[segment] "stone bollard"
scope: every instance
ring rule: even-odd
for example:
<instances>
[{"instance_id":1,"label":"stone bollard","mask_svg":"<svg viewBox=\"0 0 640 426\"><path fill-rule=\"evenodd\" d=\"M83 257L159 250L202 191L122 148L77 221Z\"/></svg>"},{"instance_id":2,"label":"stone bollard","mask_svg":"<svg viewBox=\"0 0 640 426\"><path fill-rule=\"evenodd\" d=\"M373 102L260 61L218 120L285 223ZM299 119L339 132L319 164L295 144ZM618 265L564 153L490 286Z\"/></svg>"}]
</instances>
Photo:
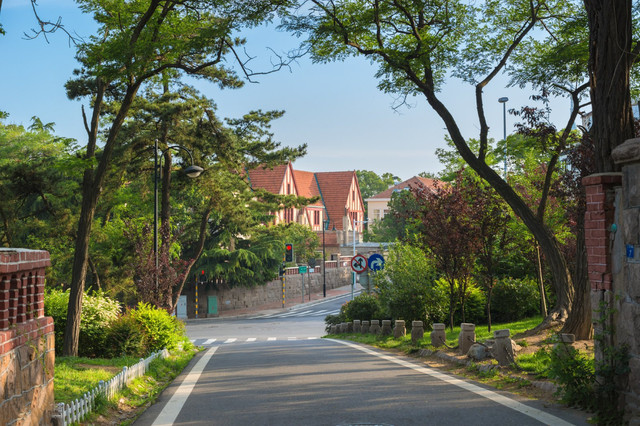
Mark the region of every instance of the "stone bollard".
<instances>
[{"instance_id":1,"label":"stone bollard","mask_svg":"<svg viewBox=\"0 0 640 426\"><path fill-rule=\"evenodd\" d=\"M353 333L354 329L353 324L353 322L348 322L347 325L347 331L345 332L349 333Z\"/></svg>"},{"instance_id":2,"label":"stone bollard","mask_svg":"<svg viewBox=\"0 0 640 426\"><path fill-rule=\"evenodd\" d=\"M338 325L331 325L330 328L330 334L338 334Z\"/></svg>"},{"instance_id":3,"label":"stone bollard","mask_svg":"<svg viewBox=\"0 0 640 426\"><path fill-rule=\"evenodd\" d=\"M371 323L369 331L372 334L380 334L381 328L380 330L379 320L371 320Z\"/></svg>"},{"instance_id":4,"label":"stone bollard","mask_svg":"<svg viewBox=\"0 0 640 426\"><path fill-rule=\"evenodd\" d=\"M461 323L461 329L458 341L459 349L462 354L467 354L469 349L475 342L475 324L469 323Z\"/></svg>"},{"instance_id":5,"label":"stone bollard","mask_svg":"<svg viewBox=\"0 0 640 426\"><path fill-rule=\"evenodd\" d=\"M361 321L359 320L354 320L353 323L353 332L356 333L361 333Z\"/></svg>"},{"instance_id":6,"label":"stone bollard","mask_svg":"<svg viewBox=\"0 0 640 426\"><path fill-rule=\"evenodd\" d=\"M445 344L446 341L445 324L441 323L435 323L432 325L433 329L430 335L431 339L431 344L435 347L439 347Z\"/></svg>"},{"instance_id":7,"label":"stone bollard","mask_svg":"<svg viewBox=\"0 0 640 426\"><path fill-rule=\"evenodd\" d=\"M419 340L423 338L424 334L424 328L423 321L412 321L411 339L413 344L416 345Z\"/></svg>"},{"instance_id":8,"label":"stone bollard","mask_svg":"<svg viewBox=\"0 0 640 426\"><path fill-rule=\"evenodd\" d=\"M575 335L566 333L559 334L560 341L554 345L552 350L560 359L570 356L573 348L573 344L575 341Z\"/></svg>"},{"instance_id":9,"label":"stone bollard","mask_svg":"<svg viewBox=\"0 0 640 426\"><path fill-rule=\"evenodd\" d=\"M512 364L514 361L514 355L512 342L510 338L510 330L508 329L494 331L494 338L495 342L492 349L492 353L493 357L497 360L499 365L504 366Z\"/></svg>"},{"instance_id":10,"label":"stone bollard","mask_svg":"<svg viewBox=\"0 0 640 426\"><path fill-rule=\"evenodd\" d=\"M391 335L392 333L391 320L382 320L382 324L381 333L383 336Z\"/></svg>"},{"instance_id":11,"label":"stone bollard","mask_svg":"<svg viewBox=\"0 0 640 426\"><path fill-rule=\"evenodd\" d=\"M405 321L403 320L396 320L393 332L394 338L398 338L403 337L406 335Z\"/></svg>"},{"instance_id":12,"label":"stone bollard","mask_svg":"<svg viewBox=\"0 0 640 426\"><path fill-rule=\"evenodd\" d=\"M362 321L362 326L361 330L362 334L366 334L369 333L370 323L369 321Z\"/></svg>"}]
</instances>

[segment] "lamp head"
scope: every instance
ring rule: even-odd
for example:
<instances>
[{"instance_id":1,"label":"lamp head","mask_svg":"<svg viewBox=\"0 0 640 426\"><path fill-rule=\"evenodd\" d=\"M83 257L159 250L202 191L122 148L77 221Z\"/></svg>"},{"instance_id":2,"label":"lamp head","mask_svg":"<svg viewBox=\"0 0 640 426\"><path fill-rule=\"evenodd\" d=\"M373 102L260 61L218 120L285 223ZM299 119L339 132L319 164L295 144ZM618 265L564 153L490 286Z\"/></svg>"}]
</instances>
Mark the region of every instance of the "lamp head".
<instances>
[{"instance_id":1,"label":"lamp head","mask_svg":"<svg viewBox=\"0 0 640 426\"><path fill-rule=\"evenodd\" d=\"M204 169L200 167L195 165L192 165L183 170L185 171L184 172L188 177L193 178L197 178L204 170Z\"/></svg>"},{"instance_id":2,"label":"lamp head","mask_svg":"<svg viewBox=\"0 0 640 426\"><path fill-rule=\"evenodd\" d=\"M498 100L499 103L505 103L510 99L507 97L500 97Z\"/></svg>"}]
</instances>

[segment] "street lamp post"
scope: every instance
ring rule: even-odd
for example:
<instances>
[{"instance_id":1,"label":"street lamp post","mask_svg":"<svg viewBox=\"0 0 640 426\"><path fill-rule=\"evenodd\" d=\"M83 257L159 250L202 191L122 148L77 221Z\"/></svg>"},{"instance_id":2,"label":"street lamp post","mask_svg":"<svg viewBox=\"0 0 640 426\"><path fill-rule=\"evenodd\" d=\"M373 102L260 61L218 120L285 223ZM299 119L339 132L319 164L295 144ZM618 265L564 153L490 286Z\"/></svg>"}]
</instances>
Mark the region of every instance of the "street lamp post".
<instances>
[{"instance_id":1,"label":"street lamp post","mask_svg":"<svg viewBox=\"0 0 640 426\"><path fill-rule=\"evenodd\" d=\"M506 102L510 99L507 97L502 97L498 99L498 102L503 104L503 138L505 146L504 169L504 174L506 180L507 174L507 156L506 123Z\"/></svg>"},{"instance_id":2,"label":"street lamp post","mask_svg":"<svg viewBox=\"0 0 640 426\"><path fill-rule=\"evenodd\" d=\"M158 154L158 141L156 138L154 146L154 227L153 242L155 262L155 287L158 288L158 271L159 267L158 244L158 186L160 162L166 152L172 149L181 149L188 153L191 161L191 165L184 169L184 173L190 178L196 178L204 171L201 167L194 165L193 154L186 148L179 145L173 145L169 146L160 153L160 161Z\"/></svg>"},{"instance_id":3,"label":"street lamp post","mask_svg":"<svg viewBox=\"0 0 640 426\"><path fill-rule=\"evenodd\" d=\"M322 228L323 260L322 266L323 278L323 297L327 298L326 297L326 263L325 240L325 230L329 225L330 221L331 220L327 219L322 221Z\"/></svg>"}]
</instances>

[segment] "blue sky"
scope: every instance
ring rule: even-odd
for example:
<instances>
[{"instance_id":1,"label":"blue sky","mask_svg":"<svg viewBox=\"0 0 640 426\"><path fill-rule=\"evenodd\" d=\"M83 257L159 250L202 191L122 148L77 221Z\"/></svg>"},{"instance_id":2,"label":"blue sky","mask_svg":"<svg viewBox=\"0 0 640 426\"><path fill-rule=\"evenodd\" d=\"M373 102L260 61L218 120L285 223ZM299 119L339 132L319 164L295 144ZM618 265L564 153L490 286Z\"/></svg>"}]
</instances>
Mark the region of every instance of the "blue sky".
<instances>
[{"instance_id":1,"label":"blue sky","mask_svg":"<svg viewBox=\"0 0 640 426\"><path fill-rule=\"evenodd\" d=\"M394 97L378 91L375 76L376 67L364 59L352 58L342 62L327 64L312 64L308 57L292 64L291 69L264 76L238 90L221 90L212 84L200 84L198 89L216 102L221 117L237 117L251 110L285 109L286 115L274 123L272 129L277 140L290 147L306 142L309 146L307 156L294 164L295 168L309 171L372 170L379 174L390 172L405 180L423 171L436 172L442 168L434 154L436 148L444 146L444 124L421 98L410 99L412 108L393 109ZM27 41L23 35L36 25L28 0L3 0L0 18L7 34L0 37L0 50L3 54L4 63L0 69L0 109L10 114L8 122L28 125L32 116L39 116L43 122L56 122L56 134L76 138L82 146L86 141L81 116L80 103L66 99L64 85L77 65L74 58L75 50L62 32L49 35L49 44L42 37ZM450 80L440 96L454 114L466 138L478 137L478 127L475 110L474 88L460 81ZM508 108L518 108L527 104L531 92L506 87L506 78L485 89L485 108L492 138L502 139L502 105L497 102L498 97L509 96ZM290 35L278 32L271 26L245 32L248 53L259 58L255 66L267 65L272 55L267 46L281 53L297 46L298 40ZM94 27L90 17L82 15L72 0L41 0L38 11L42 19L55 20L60 16L66 28L83 36L89 36ZM568 115L569 101L553 102L555 120L559 123ZM507 115L507 133L513 131L514 118Z\"/></svg>"}]
</instances>

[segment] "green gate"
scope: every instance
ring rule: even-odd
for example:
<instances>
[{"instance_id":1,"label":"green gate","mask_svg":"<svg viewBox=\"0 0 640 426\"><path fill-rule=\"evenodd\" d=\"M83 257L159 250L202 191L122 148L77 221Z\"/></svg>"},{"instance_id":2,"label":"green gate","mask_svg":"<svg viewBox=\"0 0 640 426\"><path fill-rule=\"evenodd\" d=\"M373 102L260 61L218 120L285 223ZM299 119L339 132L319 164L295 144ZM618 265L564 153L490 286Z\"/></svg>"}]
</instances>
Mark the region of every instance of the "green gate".
<instances>
[{"instance_id":1,"label":"green gate","mask_svg":"<svg viewBox=\"0 0 640 426\"><path fill-rule=\"evenodd\" d=\"M217 296L208 296L208 312L207 310L208 315L218 315L218 300Z\"/></svg>"}]
</instances>

